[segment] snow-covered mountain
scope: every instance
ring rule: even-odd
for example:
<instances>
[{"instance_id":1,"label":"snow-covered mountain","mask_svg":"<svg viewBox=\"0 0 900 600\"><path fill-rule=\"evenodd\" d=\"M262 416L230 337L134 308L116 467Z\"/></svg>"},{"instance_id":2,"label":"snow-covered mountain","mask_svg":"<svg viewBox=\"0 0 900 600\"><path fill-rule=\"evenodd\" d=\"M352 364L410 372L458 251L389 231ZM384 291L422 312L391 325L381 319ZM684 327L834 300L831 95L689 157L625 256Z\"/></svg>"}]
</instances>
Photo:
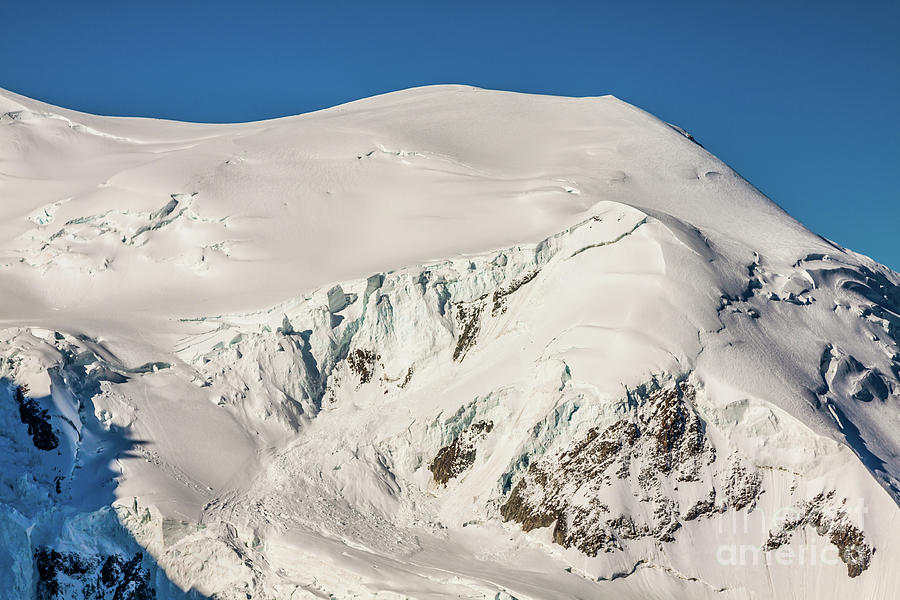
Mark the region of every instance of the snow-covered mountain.
<instances>
[{"instance_id":1,"label":"snow-covered mountain","mask_svg":"<svg viewBox=\"0 0 900 600\"><path fill-rule=\"evenodd\" d=\"M0 377L0 598L217 599L350 598L893 598L900 585L900 316L900 274L811 233L682 131L612 97L560 99L442 85L394 93L296 117L236 125L207 125L85 115L0 91Z\"/></svg>"}]
</instances>

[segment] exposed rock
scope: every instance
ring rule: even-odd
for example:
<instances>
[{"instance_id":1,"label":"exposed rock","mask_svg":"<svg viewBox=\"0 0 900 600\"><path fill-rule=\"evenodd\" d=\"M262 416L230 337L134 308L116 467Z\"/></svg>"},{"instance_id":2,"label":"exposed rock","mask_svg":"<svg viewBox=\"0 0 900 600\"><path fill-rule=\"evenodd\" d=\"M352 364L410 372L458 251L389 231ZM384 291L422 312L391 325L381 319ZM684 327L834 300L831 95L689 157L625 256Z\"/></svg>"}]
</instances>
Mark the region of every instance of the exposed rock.
<instances>
[{"instance_id":1,"label":"exposed rock","mask_svg":"<svg viewBox=\"0 0 900 600\"><path fill-rule=\"evenodd\" d=\"M642 432L652 437L654 442L649 449L650 467L663 474L668 474L674 471L677 479L681 481L696 481L702 467L706 464L711 464L715 459L715 449L706 439L702 422L692 408L695 395L694 387L683 384L671 388L658 391L645 406L646 410L638 413Z\"/></svg>"},{"instance_id":2,"label":"exposed rock","mask_svg":"<svg viewBox=\"0 0 900 600\"><path fill-rule=\"evenodd\" d=\"M435 481L440 484L445 484L452 478L456 477L470 467L475 461L478 443L486 437L493 429L493 421L479 421L472 424L461 432L452 443L440 449L429 467Z\"/></svg>"},{"instance_id":3,"label":"exposed rock","mask_svg":"<svg viewBox=\"0 0 900 600\"><path fill-rule=\"evenodd\" d=\"M505 520L519 522L525 531L555 524L552 534L555 542L566 547L575 547L589 555L621 549L625 540L651 536L663 542L673 541L681 525L678 502L663 492L662 480L668 480L667 487L677 487L678 482L709 487L707 499L697 503L686 512L684 520L689 521L727 508L715 505L717 496L714 481L702 479L703 469L717 460L715 449L705 434L705 427L693 407L695 392L693 386L682 384L631 393L631 408L624 418L603 429L595 427L569 447L547 455L532 463L511 491L500 512ZM725 495L735 510L752 506L760 490L761 479L741 468L731 476L734 480ZM605 495L613 499L624 494L636 497L648 507L639 514L611 510Z\"/></svg>"},{"instance_id":4,"label":"exposed rock","mask_svg":"<svg viewBox=\"0 0 900 600\"><path fill-rule=\"evenodd\" d=\"M62 552L46 547L39 547L35 553L35 564L38 576L36 596L37 600L68 600L78 598L104 600L153 600L156 596L155 591L151 585L149 570L143 567L143 555L139 552L129 559L117 554L93 557L86 557L74 552Z\"/></svg>"},{"instance_id":5,"label":"exposed rock","mask_svg":"<svg viewBox=\"0 0 900 600\"><path fill-rule=\"evenodd\" d=\"M461 332L458 337L456 346L454 350L453 357L453 361L462 361L469 349L474 345L480 330L481 322L481 314L483 310L483 297L468 305L461 303L455 305L455 316L460 328Z\"/></svg>"},{"instance_id":6,"label":"exposed rock","mask_svg":"<svg viewBox=\"0 0 900 600\"><path fill-rule=\"evenodd\" d=\"M347 360L350 370L358 376L360 384L365 384L371 382L374 372L376 363L381 357L373 351L365 349L355 349L347 355Z\"/></svg>"},{"instance_id":7,"label":"exposed rock","mask_svg":"<svg viewBox=\"0 0 900 600\"><path fill-rule=\"evenodd\" d=\"M414 371L413 367L411 365L407 371L402 382L399 385L400 388L403 389L409 384L412 378Z\"/></svg>"},{"instance_id":8,"label":"exposed rock","mask_svg":"<svg viewBox=\"0 0 900 600\"><path fill-rule=\"evenodd\" d=\"M487 294L486 294L470 302L460 302L455 304L455 317L459 333L453 355L453 361L461 362L470 348L474 346L481 328L483 315L487 307ZM491 296L491 316L496 317L506 312L506 298L520 288L530 282L539 274L537 269L504 285L495 290Z\"/></svg>"},{"instance_id":9,"label":"exposed rock","mask_svg":"<svg viewBox=\"0 0 900 600\"><path fill-rule=\"evenodd\" d=\"M746 507L750 507L752 509L755 505L758 497L762 492L761 488L762 480L761 476L758 472L750 471L741 464L739 460L734 460L732 467L726 486L725 492L729 507L735 510L741 510Z\"/></svg>"},{"instance_id":10,"label":"exposed rock","mask_svg":"<svg viewBox=\"0 0 900 600\"><path fill-rule=\"evenodd\" d=\"M856 577L869 567L874 549L866 543L864 533L851 523L845 510L833 505L834 491L827 493L820 493L810 500L799 505L793 515L788 517L776 531L770 531L768 539L763 547L764 551L774 550L790 542L794 532L805 526L812 526L817 534L828 539L838 550L839 557L846 564L849 577Z\"/></svg>"},{"instance_id":11,"label":"exposed rock","mask_svg":"<svg viewBox=\"0 0 900 600\"><path fill-rule=\"evenodd\" d=\"M511 282L495 291L492 296L492 316L497 316L506 312L506 298L515 292L520 288L530 282L538 275L539 271L535 270Z\"/></svg>"},{"instance_id":12,"label":"exposed rock","mask_svg":"<svg viewBox=\"0 0 900 600\"><path fill-rule=\"evenodd\" d=\"M41 450L48 451L57 448L59 444L59 439L50 422L50 417L48 411L40 407L36 400L27 397L28 387L23 385L16 388L15 397L18 404L21 422L28 426L28 433L32 438L35 447Z\"/></svg>"},{"instance_id":13,"label":"exposed rock","mask_svg":"<svg viewBox=\"0 0 900 600\"><path fill-rule=\"evenodd\" d=\"M716 490L711 490L707 498L696 502L684 515L684 520L689 521L713 514L721 512L720 508L716 506Z\"/></svg>"}]
</instances>

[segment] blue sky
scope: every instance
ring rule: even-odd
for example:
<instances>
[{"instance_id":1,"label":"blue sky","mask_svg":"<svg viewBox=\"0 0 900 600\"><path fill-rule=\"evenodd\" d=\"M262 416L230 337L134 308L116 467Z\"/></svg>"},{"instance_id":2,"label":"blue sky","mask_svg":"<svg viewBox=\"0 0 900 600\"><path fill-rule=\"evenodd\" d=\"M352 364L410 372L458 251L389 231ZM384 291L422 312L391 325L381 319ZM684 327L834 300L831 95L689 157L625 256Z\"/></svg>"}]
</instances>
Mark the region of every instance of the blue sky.
<instances>
[{"instance_id":1,"label":"blue sky","mask_svg":"<svg viewBox=\"0 0 900 600\"><path fill-rule=\"evenodd\" d=\"M3 5L3 33L0 37L0 87L59 105L95 113L150 116L199 121L244 121L304 112L387 91L434 83L462 83L497 89L576 96L614 94L692 132L699 141L815 231L900 270L900 1L816 2L690 2L589 1L517 2L232 2L45 2L33 0Z\"/></svg>"}]
</instances>

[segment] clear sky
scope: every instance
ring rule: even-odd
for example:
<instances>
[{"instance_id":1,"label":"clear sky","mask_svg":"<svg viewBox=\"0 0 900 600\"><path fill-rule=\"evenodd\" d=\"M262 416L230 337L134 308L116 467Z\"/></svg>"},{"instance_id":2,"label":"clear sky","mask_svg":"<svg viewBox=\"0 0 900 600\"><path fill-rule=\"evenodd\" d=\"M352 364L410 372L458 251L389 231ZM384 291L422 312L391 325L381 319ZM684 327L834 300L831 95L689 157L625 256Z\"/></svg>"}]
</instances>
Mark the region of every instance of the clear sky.
<instances>
[{"instance_id":1,"label":"clear sky","mask_svg":"<svg viewBox=\"0 0 900 600\"><path fill-rule=\"evenodd\" d=\"M900 269L900 1L651 1L439 2L435 1L285 2L56 1L3 2L0 42L0 86L51 103L93 113L148 116L197 121L245 121L304 112L383 92L434 83L463 83L487 88L575 96L613 94L690 131L698 140L816 232Z\"/></svg>"}]
</instances>

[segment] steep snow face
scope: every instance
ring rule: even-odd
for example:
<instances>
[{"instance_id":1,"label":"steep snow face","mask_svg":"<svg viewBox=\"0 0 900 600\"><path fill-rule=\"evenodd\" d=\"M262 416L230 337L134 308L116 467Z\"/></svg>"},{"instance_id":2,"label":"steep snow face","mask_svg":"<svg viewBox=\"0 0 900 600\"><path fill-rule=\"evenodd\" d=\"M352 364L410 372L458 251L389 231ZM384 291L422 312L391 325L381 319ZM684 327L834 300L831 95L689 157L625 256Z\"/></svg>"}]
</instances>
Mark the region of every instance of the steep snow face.
<instances>
[{"instance_id":1,"label":"steep snow face","mask_svg":"<svg viewBox=\"0 0 900 600\"><path fill-rule=\"evenodd\" d=\"M885 597L900 585L896 570L900 473L900 276L809 232L681 131L611 97L568 100L443 86L403 91L301 116L259 123L219 126L94 117L0 93L0 192L6 200L0 233L3 293L0 513L0 579L13 582L3 597L217 598L348 597L622 598Z\"/></svg>"}]
</instances>

